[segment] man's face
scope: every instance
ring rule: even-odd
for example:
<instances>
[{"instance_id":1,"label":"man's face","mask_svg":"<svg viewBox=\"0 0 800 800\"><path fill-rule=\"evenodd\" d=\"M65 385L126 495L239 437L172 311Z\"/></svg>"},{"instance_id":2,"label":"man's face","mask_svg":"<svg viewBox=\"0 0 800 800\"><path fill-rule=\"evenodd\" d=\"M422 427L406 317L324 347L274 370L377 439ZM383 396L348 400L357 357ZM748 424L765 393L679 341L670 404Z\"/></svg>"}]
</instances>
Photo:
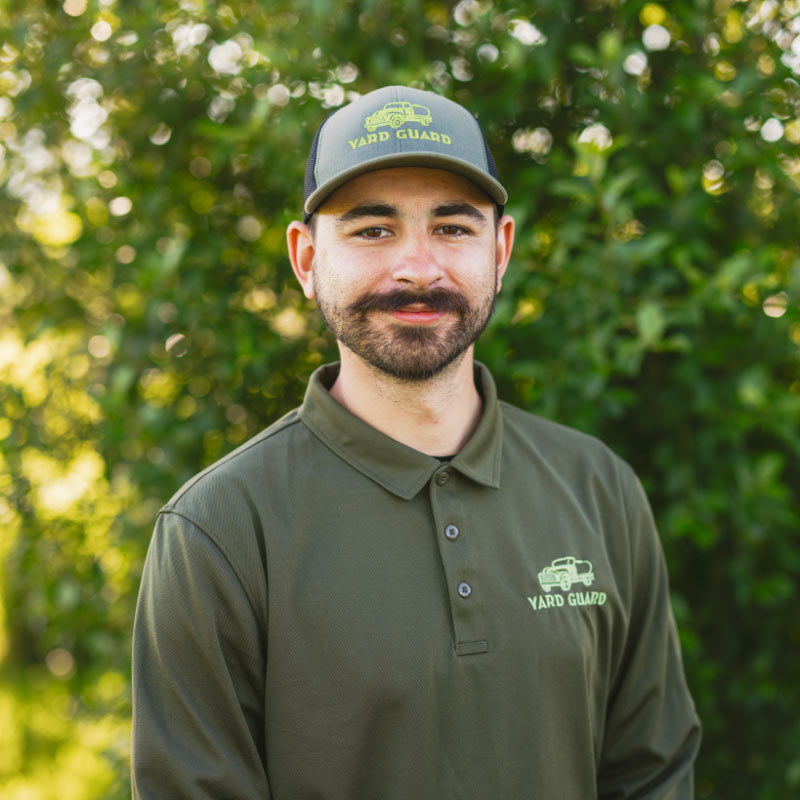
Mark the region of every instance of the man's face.
<instances>
[{"instance_id":1,"label":"man's face","mask_svg":"<svg viewBox=\"0 0 800 800\"><path fill-rule=\"evenodd\" d=\"M400 380L423 381L439 373L471 347L489 321L510 247L507 217L496 228L493 202L468 180L447 171L416 167L386 169L362 175L341 187L318 210L313 239L313 265L305 287L307 295L315 297L322 317L340 344L373 367Z\"/></svg>"}]
</instances>

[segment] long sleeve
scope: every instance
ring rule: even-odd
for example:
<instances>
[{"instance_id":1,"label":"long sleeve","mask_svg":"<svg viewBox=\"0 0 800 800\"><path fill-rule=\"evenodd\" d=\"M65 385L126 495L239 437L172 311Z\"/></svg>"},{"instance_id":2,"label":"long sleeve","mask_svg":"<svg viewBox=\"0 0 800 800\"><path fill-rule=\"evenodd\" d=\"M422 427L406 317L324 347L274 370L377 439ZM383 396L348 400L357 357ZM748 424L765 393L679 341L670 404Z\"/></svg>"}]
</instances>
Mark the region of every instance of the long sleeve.
<instances>
[{"instance_id":1,"label":"long sleeve","mask_svg":"<svg viewBox=\"0 0 800 800\"><path fill-rule=\"evenodd\" d=\"M598 796L604 800L688 800L693 799L693 765L700 742L700 727L684 676L676 627L671 610L666 567L650 509L639 482L631 474L627 502L631 564L630 620L626 642L609 698L604 739L598 774Z\"/></svg>"},{"instance_id":2,"label":"long sleeve","mask_svg":"<svg viewBox=\"0 0 800 800\"><path fill-rule=\"evenodd\" d=\"M264 800L270 797L265 765L264 718L265 632L253 592L247 590L235 565L205 531L177 512L161 512L148 552L134 624L133 657L132 787L134 800L153 800L160 798Z\"/></svg>"}]
</instances>

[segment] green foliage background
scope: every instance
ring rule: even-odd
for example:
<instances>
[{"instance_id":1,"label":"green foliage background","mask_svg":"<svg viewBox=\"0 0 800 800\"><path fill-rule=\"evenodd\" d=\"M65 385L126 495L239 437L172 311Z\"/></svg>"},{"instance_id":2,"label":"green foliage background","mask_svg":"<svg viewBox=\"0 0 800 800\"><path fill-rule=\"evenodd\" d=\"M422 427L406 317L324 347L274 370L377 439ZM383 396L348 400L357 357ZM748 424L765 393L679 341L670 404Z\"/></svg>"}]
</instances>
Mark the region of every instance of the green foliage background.
<instances>
[{"instance_id":1,"label":"green foliage background","mask_svg":"<svg viewBox=\"0 0 800 800\"><path fill-rule=\"evenodd\" d=\"M0 566L0 795L27 799L128 798L129 641L139 575L156 511L184 480L298 403L310 370L335 356L330 339L294 284L284 249L284 226L300 214L305 156L317 125L329 109L382 84L407 83L446 94L477 112L487 132L519 226L517 247L492 326L478 349L509 401L601 437L636 467L650 494L668 557L688 676L706 729L696 786L700 798L790 798L800 792L800 618L796 611L800 571L800 86L800 4L795 0L671 0L660 5L629 0L462 0L312 0L139 2L0 2Z\"/></svg>"}]
</instances>

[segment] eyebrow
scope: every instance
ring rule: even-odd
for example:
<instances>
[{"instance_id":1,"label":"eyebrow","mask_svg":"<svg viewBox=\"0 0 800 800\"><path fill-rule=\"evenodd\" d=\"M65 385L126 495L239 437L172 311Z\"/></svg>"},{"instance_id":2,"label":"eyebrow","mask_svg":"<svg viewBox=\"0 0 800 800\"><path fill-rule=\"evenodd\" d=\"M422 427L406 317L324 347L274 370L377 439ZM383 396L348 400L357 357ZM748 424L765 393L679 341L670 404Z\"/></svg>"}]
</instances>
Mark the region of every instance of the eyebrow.
<instances>
[{"instance_id":1,"label":"eyebrow","mask_svg":"<svg viewBox=\"0 0 800 800\"><path fill-rule=\"evenodd\" d=\"M337 223L343 223L358 219L365 217L389 217L394 218L399 217L399 210L394 206L386 204L375 203L356 206L346 211L337 218Z\"/></svg>"},{"instance_id":2,"label":"eyebrow","mask_svg":"<svg viewBox=\"0 0 800 800\"><path fill-rule=\"evenodd\" d=\"M479 209L468 203L460 202L445 204L435 207L432 215L436 217L459 216L468 216L480 221L486 222L487 218Z\"/></svg>"}]
</instances>

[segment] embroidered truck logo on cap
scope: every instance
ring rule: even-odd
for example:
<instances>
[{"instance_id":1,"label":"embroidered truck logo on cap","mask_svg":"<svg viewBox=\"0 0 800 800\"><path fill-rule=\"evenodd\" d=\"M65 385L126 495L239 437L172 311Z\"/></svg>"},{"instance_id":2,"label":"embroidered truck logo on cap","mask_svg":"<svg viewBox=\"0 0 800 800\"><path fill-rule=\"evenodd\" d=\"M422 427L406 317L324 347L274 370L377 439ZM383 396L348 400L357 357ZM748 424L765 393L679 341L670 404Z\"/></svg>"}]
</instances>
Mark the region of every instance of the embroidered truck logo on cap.
<instances>
[{"instance_id":1,"label":"embroidered truck logo on cap","mask_svg":"<svg viewBox=\"0 0 800 800\"><path fill-rule=\"evenodd\" d=\"M428 126L432 120L430 109L425 106L411 103L406 101L394 101L387 103L380 109L365 119L364 126L369 132L373 132L376 128L388 125L395 129L399 128L407 122L418 122L424 126Z\"/></svg>"},{"instance_id":2,"label":"embroidered truck logo on cap","mask_svg":"<svg viewBox=\"0 0 800 800\"><path fill-rule=\"evenodd\" d=\"M580 560L570 556L556 559L538 574L538 579L542 589L548 593L556 584L565 592L570 590L573 584L579 582L587 587L591 585L594 580L594 574L591 562L584 560Z\"/></svg>"},{"instance_id":3,"label":"embroidered truck logo on cap","mask_svg":"<svg viewBox=\"0 0 800 800\"><path fill-rule=\"evenodd\" d=\"M447 146L452 146L452 138L447 134L433 130L425 130L433 120L429 107L404 101L393 101L387 103L379 110L366 117L363 126L369 132L366 136L362 135L347 140L352 150L389 141L392 137L398 140L416 140L432 142ZM383 126L389 126L393 132L382 130L375 133L376 129ZM422 128L416 126L404 127L409 122L418 123Z\"/></svg>"}]
</instances>

